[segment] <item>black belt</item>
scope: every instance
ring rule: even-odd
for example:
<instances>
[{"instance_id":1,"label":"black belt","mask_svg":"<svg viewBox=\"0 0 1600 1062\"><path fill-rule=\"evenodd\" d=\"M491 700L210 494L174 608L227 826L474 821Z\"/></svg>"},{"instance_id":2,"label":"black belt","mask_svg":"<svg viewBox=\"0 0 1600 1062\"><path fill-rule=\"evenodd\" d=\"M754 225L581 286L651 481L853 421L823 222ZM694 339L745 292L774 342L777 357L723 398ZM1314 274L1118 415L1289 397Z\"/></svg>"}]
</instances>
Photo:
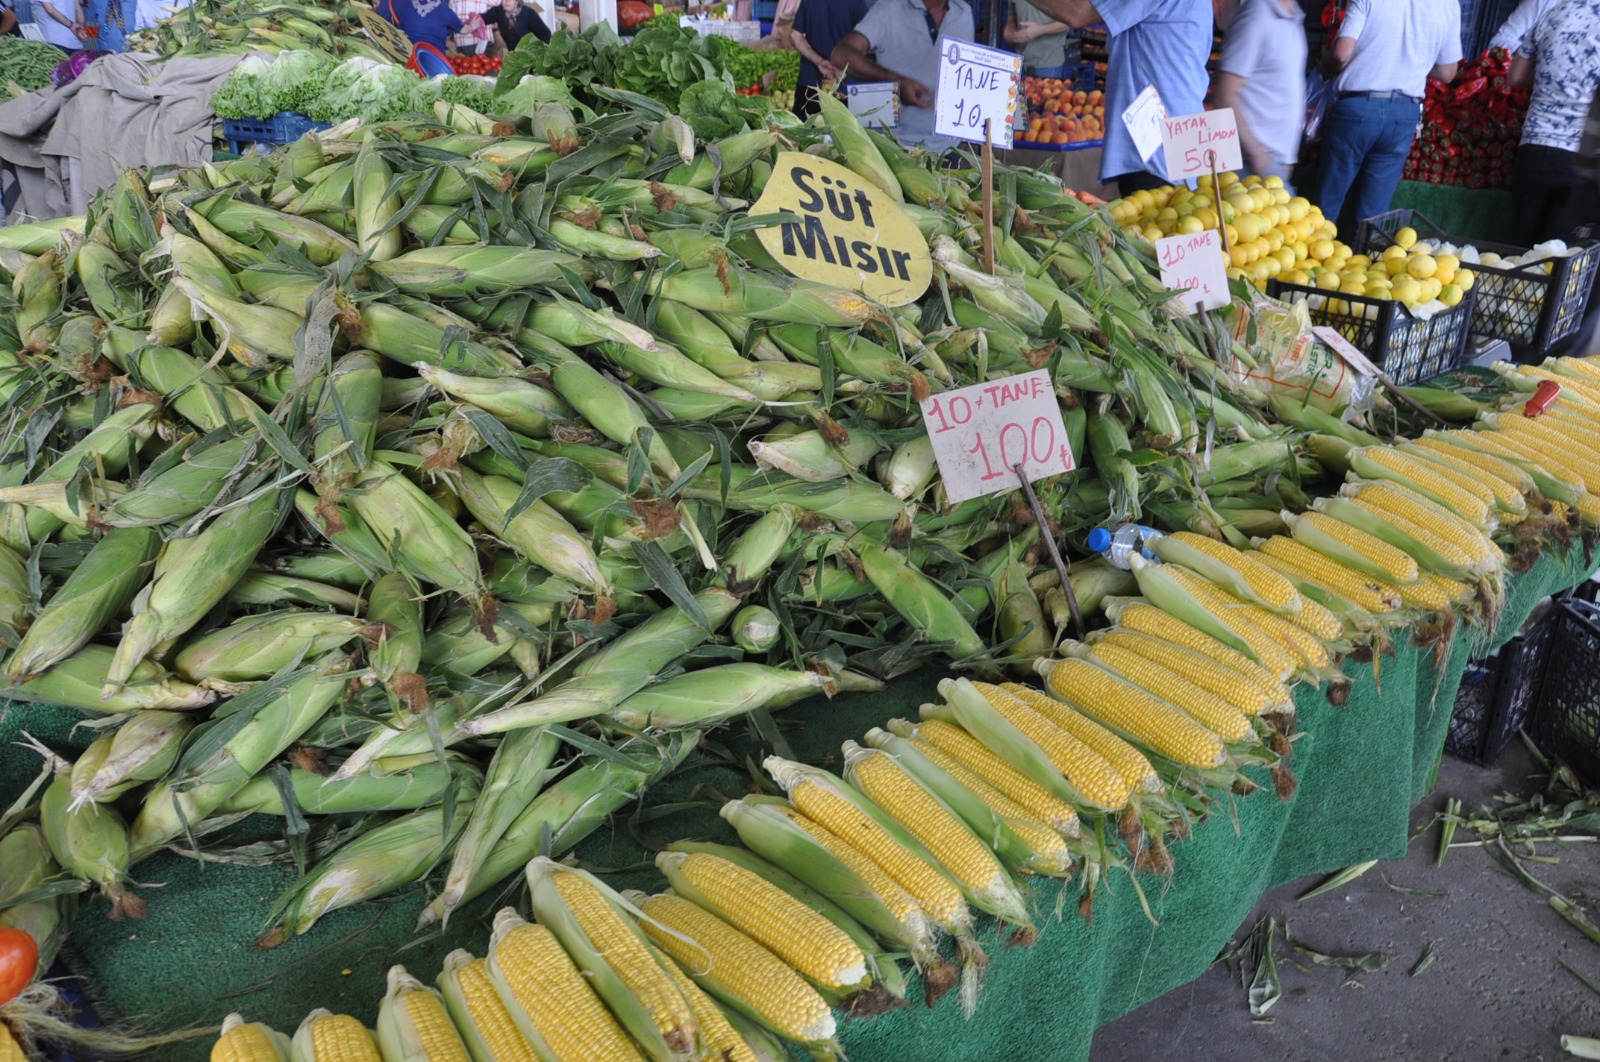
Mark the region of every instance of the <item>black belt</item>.
<instances>
[{"instance_id":1,"label":"black belt","mask_svg":"<svg viewBox=\"0 0 1600 1062\"><path fill-rule=\"evenodd\" d=\"M1337 99L1362 98L1377 100L1405 100L1419 104L1423 102L1422 98L1414 97L1399 91L1355 91L1337 93Z\"/></svg>"}]
</instances>

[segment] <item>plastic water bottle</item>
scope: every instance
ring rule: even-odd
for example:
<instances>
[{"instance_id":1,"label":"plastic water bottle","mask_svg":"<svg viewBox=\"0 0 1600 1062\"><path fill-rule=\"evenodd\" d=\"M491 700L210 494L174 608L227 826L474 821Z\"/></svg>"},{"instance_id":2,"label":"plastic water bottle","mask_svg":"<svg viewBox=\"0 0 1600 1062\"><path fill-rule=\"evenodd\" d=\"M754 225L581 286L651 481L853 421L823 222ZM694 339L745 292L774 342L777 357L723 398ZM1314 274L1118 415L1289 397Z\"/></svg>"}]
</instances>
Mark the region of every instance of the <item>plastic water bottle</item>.
<instances>
[{"instance_id":1,"label":"plastic water bottle","mask_svg":"<svg viewBox=\"0 0 1600 1062\"><path fill-rule=\"evenodd\" d=\"M1089 549L1105 556L1113 566L1125 570L1131 569L1129 558L1136 551L1149 561L1157 559L1148 547L1150 542L1163 537L1163 533L1151 527L1134 523L1124 523L1113 528L1098 527L1092 530L1088 537Z\"/></svg>"}]
</instances>

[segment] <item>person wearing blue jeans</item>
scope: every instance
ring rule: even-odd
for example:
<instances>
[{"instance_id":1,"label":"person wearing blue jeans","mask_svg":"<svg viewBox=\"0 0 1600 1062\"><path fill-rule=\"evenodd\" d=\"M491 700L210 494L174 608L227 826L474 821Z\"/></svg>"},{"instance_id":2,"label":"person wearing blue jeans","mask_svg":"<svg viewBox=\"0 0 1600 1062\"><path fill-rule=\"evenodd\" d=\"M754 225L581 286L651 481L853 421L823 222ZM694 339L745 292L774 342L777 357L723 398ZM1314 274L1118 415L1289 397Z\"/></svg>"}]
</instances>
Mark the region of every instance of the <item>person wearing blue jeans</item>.
<instances>
[{"instance_id":1,"label":"person wearing blue jeans","mask_svg":"<svg viewBox=\"0 0 1600 1062\"><path fill-rule=\"evenodd\" d=\"M1427 78L1453 81L1462 57L1459 0L1350 0L1344 22L1323 63L1323 75L1334 82L1335 99L1324 124L1318 206L1344 232L1353 233L1356 222L1389 209L1419 125Z\"/></svg>"}]
</instances>

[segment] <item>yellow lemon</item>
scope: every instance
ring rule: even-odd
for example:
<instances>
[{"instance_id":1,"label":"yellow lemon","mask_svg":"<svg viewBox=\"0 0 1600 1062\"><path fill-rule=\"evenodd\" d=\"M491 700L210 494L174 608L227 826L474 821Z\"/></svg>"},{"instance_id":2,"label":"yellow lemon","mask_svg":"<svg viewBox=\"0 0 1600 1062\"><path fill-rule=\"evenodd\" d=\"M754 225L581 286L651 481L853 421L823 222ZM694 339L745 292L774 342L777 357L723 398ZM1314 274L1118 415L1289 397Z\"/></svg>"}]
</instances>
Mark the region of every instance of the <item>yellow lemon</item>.
<instances>
[{"instance_id":1,"label":"yellow lemon","mask_svg":"<svg viewBox=\"0 0 1600 1062\"><path fill-rule=\"evenodd\" d=\"M1299 222L1306 218L1311 209L1311 205L1305 197L1295 196L1289 200L1287 204L1290 214L1290 221Z\"/></svg>"},{"instance_id":2,"label":"yellow lemon","mask_svg":"<svg viewBox=\"0 0 1600 1062\"><path fill-rule=\"evenodd\" d=\"M1475 275L1472 271L1465 269L1461 269L1456 274L1454 278L1454 284L1464 292L1471 290L1475 282Z\"/></svg>"},{"instance_id":3,"label":"yellow lemon","mask_svg":"<svg viewBox=\"0 0 1600 1062\"><path fill-rule=\"evenodd\" d=\"M1397 245L1391 245L1383 251L1381 258L1386 261L1396 259L1403 259L1407 257L1407 250Z\"/></svg>"},{"instance_id":4,"label":"yellow lemon","mask_svg":"<svg viewBox=\"0 0 1600 1062\"><path fill-rule=\"evenodd\" d=\"M1153 243L1167 235L1161 228L1153 225L1148 225L1141 231L1145 239Z\"/></svg>"},{"instance_id":5,"label":"yellow lemon","mask_svg":"<svg viewBox=\"0 0 1600 1062\"><path fill-rule=\"evenodd\" d=\"M1249 264L1248 252L1242 244L1235 242L1231 245L1230 260L1235 268L1241 269Z\"/></svg>"},{"instance_id":6,"label":"yellow lemon","mask_svg":"<svg viewBox=\"0 0 1600 1062\"><path fill-rule=\"evenodd\" d=\"M1420 281L1421 286L1423 290L1423 302L1431 301L1438 298L1442 290L1443 286L1436 278L1431 277Z\"/></svg>"},{"instance_id":7,"label":"yellow lemon","mask_svg":"<svg viewBox=\"0 0 1600 1062\"><path fill-rule=\"evenodd\" d=\"M1364 271L1373 264L1369 255L1361 254L1350 256L1349 264L1353 268L1357 268Z\"/></svg>"},{"instance_id":8,"label":"yellow lemon","mask_svg":"<svg viewBox=\"0 0 1600 1062\"><path fill-rule=\"evenodd\" d=\"M1419 280L1424 280L1432 277L1437 270L1437 261L1429 255L1418 254L1410 257L1407 261L1407 271L1410 276Z\"/></svg>"},{"instance_id":9,"label":"yellow lemon","mask_svg":"<svg viewBox=\"0 0 1600 1062\"><path fill-rule=\"evenodd\" d=\"M1310 257L1320 262L1326 262L1334 253L1334 246L1331 240L1319 239L1310 245L1309 249Z\"/></svg>"},{"instance_id":10,"label":"yellow lemon","mask_svg":"<svg viewBox=\"0 0 1600 1062\"><path fill-rule=\"evenodd\" d=\"M1274 175L1270 175L1263 179L1261 183L1265 187L1271 189L1283 189L1283 181L1281 177Z\"/></svg>"},{"instance_id":11,"label":"yellow lemon","mask_svg":"<svg viewBox=\"0 0 1600 1062\"><path fill-rule=\"evenodd\" d=\"M1458 306L1464 296L1462 289L1457 284L1447 284L1441 290L1438 296L1439 300L1449 307Z\"/></svg>"},{"instance_id":12,"label":"yellow lemon","mask_svg":"<svg viewBox=\"0 0 1600 1062\"><path fill-rule=\"evenodd\" d=\"M1311 278L1304 271L1296 269L1282 275L1281 279L1287 283L1302 286L1306 286L1311 283Z\"/></svg>"},{"instance_id":13,"label":"yellow lemon","mask_svg":"<svg viewBox=\"0 0 1600 1062\"><path fill-rule=\"evenodd\" d=\"M1403 251L1401 257L1388 258L1383 260L1383 266L1386 272L1390 277L1394 277L1406 274L1407 266L1407 261Z\"/></svg>"},{"instance_id":14,"label":"yellow lemon","mask_svg":"<svg viewBox=\"0 0 1600 1062\"><path fill-rule=\"evenodd\" d=\"M1358 281L1352 280L1342 284L1338 290L1341 294L1357 296L1362 296L1366 294L1366 288L1364 284Z\"/></svg>"},{"instance_id":15,"label":"yellow lemon","mask_svg":"<svg viewBox=\"0 0 1600 1062\"><path fill-rule=\"evenodd\" d=\"M1207 229L1213 229L1217 227L1218 221L1218 217L1216 211L1210 206L1205 206L1195 212L1193 216L1199 219L1203 227Z\"/></svg>"},{"instance_id":16,"label":"yellow lemon","mask_svg":"<svg viewBox=\"0 0 1600 1062\"><path fill-rule=\"evenodd\" d=\"M1367 288L1366 293L1367 297L1375 299L1386 300L1392 300L1394 297L1390 288L1388 285L1372 285Z\"/></svg>"},{"instance_id":17,"label":"yellow lemon","mask_svg":"<svg viewBox=\"0 0 1600 1062\"><path fill-rule=\"evenodd\" d=\"M1326 270L1317 275L1316 284L1321 290L1334 291L1339 289L1342 283L1342 279L1336 271Z\"/></svg>"},{"instance_id":18,"label":"yellow lemon","mask_svg":"<svg viewBox=\"0 0 1600 1062\"><path fill-rule=\"evenodd\" d=\"M1415 245L1418 239L1418 235L1415 229L1408 226L1397 231L1393 236L1395 243L1403 249L1408 250Z\"/></svg>"},{"instance_id":19,"label":"yellow lemon","mask_svg":"<svg viewBox=\"0 0 1600 1062\"><path fill-rule=\"evenodd\" d=\"M1275 260L1264 260L1254 264L1251 268L1250 274L1257 283L1263 283L1273 275L1272 271L1269 267L1269 263L1276 264Z\"/></svg>"},{"instance_id":20,"label":"yellow lemon","mask_svg":"<svg viewBox=\"0 0 1600 1062\"><path fill-rule=\"evenodd\" d=\"M1190 234L1202 232L1206 227L1200 219L1192 214L1179 220L1177 231L1181 234Z\"/></svg>"},{"instance_id":21,"label":"yellow lemon","mask_svg":"<svg viewBox=\"0 0 1600 1062\"><path fill-rule=\"evenodd\" d=\"M1395 280L1392 286L1392 293L1394 298L1408 306L1416 305L1421 299L1421 286L1419 282L1408 276L1404 276Z\"/></svg>"}]
</instances>

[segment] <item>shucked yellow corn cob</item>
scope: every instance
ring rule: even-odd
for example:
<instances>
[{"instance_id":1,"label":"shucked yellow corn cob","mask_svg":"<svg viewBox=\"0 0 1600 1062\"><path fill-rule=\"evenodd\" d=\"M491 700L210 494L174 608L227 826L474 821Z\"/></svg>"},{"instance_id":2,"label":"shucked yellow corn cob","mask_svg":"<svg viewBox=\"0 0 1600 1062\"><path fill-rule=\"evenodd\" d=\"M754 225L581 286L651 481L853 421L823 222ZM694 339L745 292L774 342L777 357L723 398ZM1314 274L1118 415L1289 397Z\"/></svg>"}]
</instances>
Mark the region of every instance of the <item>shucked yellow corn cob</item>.
<instances>
[{"instance_id":1,"label":"shucked yellow corn cob","mask_svg":"<svg viewBox=\"0 0 1600 1062\"><path fill-rule=\"evenodd\" d=\"M790 967L758 943L686 899L668 894L645 898L629 895L644 915L643 930L705 990L784 1037L803 1044L831 1041L837 1031L834 1016L823 998Z\"/></svg>"},{"instance_id":2,"label":"shucked yellow corn cob","mask_svg":"<svg viewBox=\"0 0 1600 1062\"><path fill-rule=\"evenodd\" d=\"M856 988L867 975L866 958L859 946L829 920L752 871L712 854L662 851L655 861L677 893L696 902L768 948L809 980L832 989Z\"/></svg>"},{"instance_id":3,"label":"shucked yellow corn cob","mask_svg":"<svg viewBox=\"0 0 1600 1062\"><path fill-rule=\"evenodd\" d=\"M210 1052L210 1062L288 1062L290 1045L288 1037L260 1023L246 1022L237 1012L229 1015L223 1020L220 1036ZM3 1021L0 1021L0 1062L27 1062Z\"/></svg>"},{"instance_id":4,"label":"shucked yellow corn cob","mask_svg":"<svg viewBox=\"0 0 1600 1062\"><path fill-rule=\"evenodd\" d=\"M1292 708L1292 701L1279 683L1269 683L1258 667L1253 674L1227 666L1187 648L1144 633L1118 627L1092 634L1089 643L1097 649L1113 646L1125 652L1134 653L1179 674L1225 704L1252 718L1264 712Z\"/></svg>"},{"instance_id":5,"label":"shucked yellow corn cob","mask_svg":"<svg viewBox=\"0 0 1600 1062\"><path fill-rule=\"evenodd\" d=\"M990 848L889 754L846 741L843 747L847 779L926 848L975 904L1013 924L1028 925L1027 908L1015 885Z\"/></svg>"},{"instance_id":6,"label":"shucked yellow corn cob","mask_svg":"<svg viewBox=\"0 0 1600 1062\"><path fill-rule=\"evenodd\" d=\"M1263 660L1275 658L1274 649L1291 657L1296 669L1302 665L1314 671L1330 666L1331 658L1326 649L1294 624L1249 602L1244 601L1177 566L1167 566L1173 575L1197 601L1244 641Z\"/></svg>"},{"instance_id":7,"label":"shucked yellow corn cob","mask_svg":"<svg viewBox=\"0 0 1600 1062\"><path fill-rule=\"evenodd\" d=\"M474 957L463 949L458 949L446 956L437 980L448 1011L456 1028L470 1048L475 1062L541 1062L513 1019L490 977L485 959Z\"/></svg>"},{"instance_id":8,"label":"shucked yellow corn cob","mask_svg":"<svg viewBox=\"0 0 1600 1062\"><path fill-rule=\"evenodd\" d=\"M377 1040L385 1061L398 1059L407 1062L470 1062L467 1049L438 993L424 986L407 972L403 966L395 965L387 973L387 992L380 1006L377 1028Z\"/></svg>"},{"instance_id":9,"label":"shucked yellow corn cob","mask_svg":"<svg viewBox=\"0 0 1600 1062\"><path fill-rule=\"evenodd\" d=\"M1114 766L1128 785L1131 792L1158 792L1163 788L1160 779L1149 759L1134 746L1105 727L1065 704L1036 689L1019 684L1008 683L1004 687L1065 731L1093 749Z\"/></svg>"},{"instance_id":10,"label":"shucked yellow corn cob","mask_svg":"<svg viewBox=\"0 0 1600 1062\"><path fill-rule=\"evenodd\" d=\"M1076 659L1040 662L1040 671L1052 695L1128 735L1180 765L1207 768L1219 767L1227 760L1222 738L1177 709L1090 662Z\"/></svg>"},{"instance_id":11,"label":"shucked yellow corn cob","mask_svg":"<svg viewBox=\"0 0 1600 1062\"><path fill-rule=\"evenodd\" d=\"M292 1044L292 1056L296 1062L384 1062L371 1034L361 1022L350 1015L334 1014L323 1008L317 1008L308 1014L296 1032Z\"/></svg>"},{"instance_id":12,"label":"shucked yellow corn cob","mask_svg":"<svg viewBox=\"0 0 1600 1062\"><path fill-rule=\"evenodd\" d=\"M798 811L847 843L856 847L908 892L934 923L948 929L965 929L971 926L971 913L961 892L942 872L905 846L834 788L843 782L829 783L803 773L792 779L793 785L785 784L785 779L778 779ZM784 762L769 756L767 767L769 775Z\"/></svg>"},{"instance_id":13,"label":"shucked yellow corn cob","mask_svg":"<svg viewBox=\"0 0 1600 1062\"><path fill-rule=\"evenodd\" d=\"M525 922L508 909L496 916L495 933L488 960L488 971L506 1009L526 1040L542 1047L555 1062L634 1062L642 1057L553 933L543 926Z\"/></svg>"},{"instance_id":14,"label":"shucked yellow corn cob","mask_svg":"<svg viewBox=\"0 0 1600 1062\"><path fill-rule=\"evenodd\" d=\"M1274 703L1285 710L1293 706L1293 700L1282 680L1287 671L1275 673L1264 665L1193 626L1152 605L1135 603L1119 610L1115 618L1119 627L1175 644L1248 677L1272 696ZM1293 671L1293 663L1284 655L1286 668Z\"/></svg>"},{"instance_id":15,"label":"shucked yellow corn cob","mask_svg":"<svg viewBox=\"0 0 1600 1062\"><path fill-rule=\"evenodd\" d=\"M946 756L968 769L1034 815L1049 823L1060 832L1077 832L1078 816L1074 808L1016 769L958 725L939 720L925 719L914 725L912 737L928 743L930 752ZM1128 788L1118 775L1097 796L1104 806L1121 808L1126 802Z\"/></svg>"},{"instance_id":16,"label":"shucked yellow corn cob","mask_svg":"<svg viewBox=\"0 0 1600 1062\"><path fill-rule=\"evenodd\" d=\"M1087 657L1101 664L1122 678L1149 693L1175 706L1228 742L1243 742L1253 737L1254 730L1244 713L1179 672L1142 654L1112 642L1103 641L1084 649Z\"/></svg>"},{"instance_id":17,"label":"shucked yellow corn cob","mask_svg":"<svg viewBox=\"0 0 1600 1062\"><path fill-rule=\"evenodd\" d=\"M1394 611L1402 605L1399 596L1383 590L1380 581L1304 545L1287 536L1273 536L1259 544L1260 560L1292 577L1321 587L1361 608L1376 614Z\"/></svg>"},{"instance_id":18,"label":"shucked yellow corn cob","mask_svg":"<svg viewBox=\"0 0 1600 1062\"><path fill-rule=\"evenodd\" d=\"M1101 803L1101 798L1127 797L1115 782L1115 770L1103 757L1071 734L1063 731L1005 688L987 683L974 683L975 687L996 711L1042 749L1051 762L1084 798L1104 809L1121 805ZM1080 781L1088 788L1079 788Z\"/></svg>"}]
</instances>

